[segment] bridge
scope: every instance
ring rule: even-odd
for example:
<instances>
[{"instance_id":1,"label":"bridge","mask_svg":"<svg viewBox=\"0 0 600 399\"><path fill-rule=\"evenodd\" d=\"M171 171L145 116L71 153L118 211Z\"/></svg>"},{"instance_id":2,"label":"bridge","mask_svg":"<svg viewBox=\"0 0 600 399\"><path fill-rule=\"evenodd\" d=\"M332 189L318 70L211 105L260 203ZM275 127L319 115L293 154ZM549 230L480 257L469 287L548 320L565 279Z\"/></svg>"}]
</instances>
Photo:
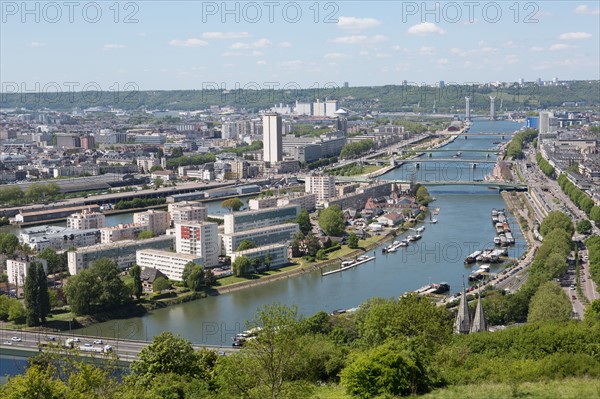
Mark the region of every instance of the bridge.
<instances>
[{"instance_id":1,"label":"bridge","mask_svg":"<svg viewBox=\"0 0 600 399\"><path fill-rule=\"evenodd\" d=\"M495 159L467 159L456 157L458 158L426 158L420 157L422 158L417 158L400 160L396 160L396 164L405 163L430 163L434 162L443 163L490 163L494 164L498 161Z\"/></svg>"},{"instance_id":2,"label":"bridge","mask_svg":"<svg viewBox=\"0 0 600 399\"><path fill-rule=\"evenodd\" d=\"M500 190L513 191L527 191L529 187L525 184L518 184L510 182L485 181L467 180L430 181L428 179L424 181L416 181L416 183L426 186L461 186L465 185L486 187ZM394 180L380 179L357 176L335 176L336 182L351 182L372 183L376 181L380 182L385 181L389 181L390 183L407 184L412 182L409 180Z\"/></svg>"},{"instance_id":3,"label":"bridge","mask_svg":"<svg viewBox=\"0 0 600 399\"><path fill-rule=\"evenodd\" d=\"M463 153L492 153L496 154L500 150L496 149L461 149L460 152ZM416 150L417 153L425 153L446 152L451 152L456 153L457 151L456 149L452 149L438 148L439 149Z\"/></svg>"},{"instance_id":4,"label":"bridge","mask_svg":"<svg viewBox=\"0 0 600 399\"><path fill-rule=\"evenodd\" d=\"M476 136L482 137L480 136L487 137L513 137L515 133L478 133L460 132L449 132L443 131L445 132L438 132L441 134L453 136L467 136L478 137Z\"/></svg>"}]
</instances>

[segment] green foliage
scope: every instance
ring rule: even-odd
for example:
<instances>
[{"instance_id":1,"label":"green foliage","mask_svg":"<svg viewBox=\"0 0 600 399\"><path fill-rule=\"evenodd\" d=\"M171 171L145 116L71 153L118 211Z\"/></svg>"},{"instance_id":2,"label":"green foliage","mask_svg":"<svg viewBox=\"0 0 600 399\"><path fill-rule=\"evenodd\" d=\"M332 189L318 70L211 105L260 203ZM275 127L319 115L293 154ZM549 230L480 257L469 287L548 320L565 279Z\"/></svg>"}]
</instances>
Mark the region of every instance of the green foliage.
<instances>
[{"instance_id":1,"label":"green foliage","mask_svg":"<svg viewBox=\"0 0 600 399\"><path fill-rule=\"evenodd\" d=\"M573 235L574 231L573 222L568 216L563 213L559 211L554 211L549 213L547 217L542 221L540 228L540 234L545 237L549 232L555 229L559 229L565 231L571 236Z\"/></svg>"},{"instance_id":2,"label":"green foliage","mask_svg":"<svg viewBox=\"0 0 600 399\"><path fill-rule=\"evenodd\" d=\"M158 171L162 171L165 169L161 166L159 165L155 165L150 168L150 172Z\"/></svg>"},{"instance_id":3,"label":"green foliage","mask_svg":"<svg viewBox=\"0 0 600 399\"><path fill-rule=\"evenodd\" d=\"M90 268L82 270L76 275L68 278L65 290L67 301L74 313L80 315L89 314L109 310L120 307L129 301L129 293L123 281L120 277L120 272L116 264L113 260L106 258L102 258L93 262Z\"/></svg>"},{"instance_id":4,"label":"green foliage","mask_svg":"<svg viewBox=\"0 0 600 399\"><path fill-rule=\"evenodd\" d=\"M537 129L527 129L514 135L512 139L507 148L507 155L512 158L519 159L523 158L523 154L522 150L525 143L530 142L537 137L538 133Z\"/></svg>"},{"instance_id":5,"label":"green foliage","mask_svg":"<svg viewBox=\"0 0 600 399\"><path fill-rule=\"evenodd\" d=\"M37 257L47 260L48 274L53 274L66 271L68 269L67 252L59 254L52 248L48 247L42 251L37 254Z\"/></svg>"},{"instance_id":6,"label":"green foliage","mask_svg":"<svg viewBox=\"0 0 600 399\"><path fill-rule=\"evenodd\" d=\"M592 225L590 221L586 219L579 221L576 226L576 231L581 234L586 234L590 233L592 229Z\"/></svg>"},{"instance_id":7,"label":"green foliage","mask_svg":"<svg viewBox=\"0 0 600 399\"><path fill-rule=\"evenodd\" d=\"M184 166L197 165L195 166L206 164L204 163L215 162L216 158L215 154L203 154L205 155L182 156L174 158L167 158L167 168L176 168L180 166Z\"/></svg>"},{"instance_id":8,"label":"green foliage","mask_svg":"<svg viewBox=\"0 0 600 399\"><path fill-rule=\"evenodd\" d=\"M418 188L416 191L416 198L417 202L421 205L427 206L432 200L426 187L421 185L420 184Z\"/></svg>"},{"instance_id":9,"label":"green foliage","mask_svg":"<svg viewBox=\"0 0 600 399\"><path fill-rule=\"evenodd\" d=\"M249 273L251 265L250 260L245 256L238 256L232 264L232 268L234 275L239 277L248 273Z\"/></svg>"},{"instance_id":10,"label":"green foliage","mask_svg":"<svg viewBox=\"0 0 600 399\"><path fill-rule=\"evenodd\" d=\"M355 162L333 169L329 170L328 173L335 176L354 176L364 174L365 168L364 166L357 162Z\"/></svg>"},{"instance_id":11,"label":"green foliage","mask_svg":"<svg viewBox=\"0 0 600 399\"><path fill-rule=\"evenodd\" d=\"M352 249L356 249L358 248L359 240L358 236L353 232L351 233L350 233L347 239L348 247Z\"/></svg>"},{"instance_id":12,"label":"green foliage","mask_svg":"<svg viewBox=\"0 0 600 399\"><path fill-rule=\"evenodd\" d=\"M235 212L240 210L242 208L244 204L238 197L234 198L227 199L221 202L221 207L225 209L227 209L231 212Z\"/></svg>"},{"instance_id":13,"label":"green foliage","mask_svg":"<svg viewBox=\"0 0 600 399\"><path fill-rule=\"evenodd\" d=\"M237 251L244 251L250 249L256 248L257 246L255 242L250 240L245 240L241 241L236 250Z\"/></svg>"},{"instance_id":14,"label":"green foliage","mask_svg":"<svg viewBox=\"0 0 600 399\"><path fill-rule=\"evenodd\" d=\"M41 183L34 183L29 186L26 191L25 195L29 200L34 201L38 201L41 199L48 200L60 193L60 188L57 183L52 182L47 184Z\"/></svg>"},{"instance_id":15,"label":"green foliage","mask_svg":"<svg viewBox=\"0 0 600 399\"><path fill-rule=\"evenodd\" d=\"M169 289L171 286L168 280L165 278L161 276L161 277L156 278L153 283L152 286L154 292L160 292L164 290Z\"/></svg>"},{"instance_id":16,"label":"green foliage","mask_svg":"<svg viewBox=\"0 0 600 399\"><path fill-rule=\"evenodd\" d=\"M16 185L9 186L0 188L0 202L5 204L14 202L19 200L24 197L24 193L20 187Z\"/></svg>"},{"instance_id":17,"label":"green foliage","mask_svg":"<svg viewBox=\"0 0 600 399\"><path fill-rule=\"evenodd\" d=\"M195 265L192 269L186 281L186 286L192 290L197 292L202 290L205 285L205 277L204 268L200 265Z\"/></svg>"},{"instance_id":18,"label":"green foliage","mask_svg":"<svg viewBox=\"0 0 600 399\"><path fill-rule=\"evenodd\" d=\"M339 158L335 157L331 157L329 158L324 158L308 163L307 168L310 170L316 169L320 167L326 166L337 163Z\"/></svg>"},{"instance_id":19,"label":"green foliage","mask_svg":"<svg viewBox=\"0 0 600 399\"><path fill-rule=\"evenodd\" d=\"M17 323L23 323L26 317L26 313L24 308L22 304L18 299L6 296L7 295L0 295L0 320L5 321L11 321Z\"/></svg>"},{"instance_id":20,"label":"green foliage","mask_svg":"<svg viewBox=\"0 0 600 399\"><path fill-rule=\"evenodd\" d=\"M547 176L551 178L553 178L555 174L555 170L549 163L549 162L544 159L540 152L539 151L536 155L536 159L539 167L542 172Z\"/></svg>"},{"instance_id":21,"label":"green foliage","mask_svg":"<svg viewBox=\"0 0 600 399\"><path fill-rule=\"evenodd\" d=\"M137 264L132 266L129 270L129 275L132 277L133 281L133 287L132 294L139 300L142 295L143 291L143 288L141 278L141 267Z\"/></svg>"},{"instance_id":22,"label":"green foliage","mask_svg":"<svg viewBox=\"0 0 600 399\"><path fill-rule=\"evenodd\" d=\"M346 144L342 149L340 153L340 158L344 159L362 156L367 153L373 148L374 144L372 140L368 139L367 140L363 140Z\"/></svg>"},{"instance_id":23,"label":"green foliage","mask_svg":"<svg viewBox=\"0 0 600 399\"><path fill-rule=\"evenodd\" d=\"M342 372L341 381L351 395L363 399L369 399L378 397L406 396L427 393L432 387L432 382L421 357L417 354L404 348L394 341L380 346L364 354L357 356Z\"/></svg>"},{"instance_id":24,"label":"green foliage","mask_svg":"<svg viewBox=\"0 0 600 399\"><path fill-rule=\"evenodd\" d=\"M154 185L156 188L160 188L164 183L164 180L162 178L158 177L154 179Z\"/></svg>"},{"instance_id":25,"label":"green foliage","mask_svg":"<svg viewBox=\"0 0 600 399\"><path fill-rule=\"evenodd\" d=\"M231 147L224 150L222 151L228 153L233 153L239 156L240 156L247 152L257 151L262 149L263 147L263 142L259 140L255 140L257 141L253 141L250 145L243 145L236 147ZM209 155L211 154L206 154Z\"/></svg>"},{"instance_id":26,"label":"green foliage","mask_svg":"<svg viewBox=\"0 0 600 399\"><path fill-rule=\"evenodd\" d=\"M594 221L595 223L600 225L600 207L594 205L591 209L590 212L590 219Z\"/></svg>"},{"instance_id":27,"label":"green foliage","mask_svg":"<svg viewBox=\"0 0 600 399\"><path fill-rule=\"evenodd\" d=\"M0 233L0 253L7 255L12 256L17 248L19 248L19 240L14 234L10 233Z\"/></svg>"},{"instance_id":28,"label":"green foliage","mask_svg":"<svg viewBox=\"0 0 600 399\"><path fill-rule=\"evenodd\" d=\"M139 233L137 237L138 240L142 240L152 238L154 237L154 233L152 231L148 230L147 230Z\"/></svg>"},{"instance_id":29,"label":"green foliage","mask_svg":"<svg viewBox=\"0 0 600 399\"><path fill-rule=\"evenodd\" d=\"M139 208L143 208L156 205L161 205L166 203L166 198L150 198L144 199L140 198L136 198L130 201L126 201L122 200L116 203L114 208L118 210L127 209Z\"/></svg>"},{"instance_id":30,"label":"green foliage","mask_svg":"<svg viewBox=\"0 0 600 399\"><path fill-rule=\"evenodd\" d=\"M137 359L131 364L132 375L131 377L140 388L161 374L172 374L205 380L209 379L216 361L216 352L204 350L200 352L195 351L189 341L179 336L175 336L170 332L163 332L155 337L150 345L142 349L139 354Z\"/></svg>"},{"instance_id":31,"label":"green foliage","mask_svg":"<svg viewBox=\"0 0 600 399\"><path fill-rule=\"evenodd\" d=\"M50 301L47 283L47 279L41 263L31 262L27 269L27 276L25 282L24 291L26 310L27 326L36 326L46 322L46 317L50 312Z\"/></svg>"},{"instance_id":32,"label":"green foliage","mask_svg":"<svg viewBox=\"0 0 600 399\"><path fill-rule=\"evenodd\" d=\"M537 322L545 322L549 321L560 322L565 322L571 320L572 308L569 298L557 283L553 282L547 282L539 287L536 293L531 300L529 309L528 322L532 323Z\"/></svg>"},{"instance_id":33,"label":"green foliage","mask_svg":"<svg viewBox=\"0 0 600 399\"><path fill-rule=\"evenodd\" d=\"M324 232L328 235L333 236L342 236L345 231L345 223L342 210L338 205L334 205L319 211L318 221L319 225Z\"/></svg>"},{"instance_id":34,"label":"green foliage","mask_svg":"<svg viewBox=\"0 0 600 399\"><path fill-rule=\"evenodd\" d=\"M594 203L592 199L584 192L578 188L567 178L565 174L561 174L557 180L558 183L561 188L578 207L588 215L589 215L592 220L596 220L591 214L592 208L594 207ZM600 216L595 214L594 217Z\"/></svg>"},{"instance_id":35,"label":"green foliage","mask_svg":"<svg viewBox=\"0 0 600 399\"><path fill-rule=\"evenodd\" d=\"M310 219L309 212L305 209L301 209L301 210L296 219L296 223L298 223L300 231L301 232L305 235L312 231L312 225Z\"/></svg>"},{"instance_id":36,"label":"green foliage","mask_svg":"<svg viewBox=\"0 0 600 399\"><path fill-rule=\"evenodd\" d=\"M596 283L596 284L600 284L600 237L596 236L592 236L585 241L588 252L589 260L589 271L592 278Z\"/></svg>"}]
</instances>

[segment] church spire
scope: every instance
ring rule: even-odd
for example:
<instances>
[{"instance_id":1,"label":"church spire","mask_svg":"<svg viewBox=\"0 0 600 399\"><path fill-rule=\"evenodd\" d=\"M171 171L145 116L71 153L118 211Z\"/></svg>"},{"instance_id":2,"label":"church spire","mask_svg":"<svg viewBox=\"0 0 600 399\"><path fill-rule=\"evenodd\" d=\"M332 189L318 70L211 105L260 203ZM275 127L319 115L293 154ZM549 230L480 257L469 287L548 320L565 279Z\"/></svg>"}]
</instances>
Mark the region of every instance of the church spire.
<instances>
[{"instance_id":1,"label":"church spire","mask_svg":"<svg viewBox=\"0 0 600 399\"><path fill-rule=\"evenodd\" d=\"M471 320L465 288L463 282L463 288L456 318L454 326L454 332L457 334L469 334L471 327Z\"/></svg>"},{"instance_id":2,"label":"church spire","mask_svg":"<svg viewBox=\"0 0 600 399\"><path fill-rule=\"evenodd\" d=\"M485 332L487 331L487 324L483 308L480 289L479 292L475 315L470 329L470 333Z\"/></svg>"}]
</instances>

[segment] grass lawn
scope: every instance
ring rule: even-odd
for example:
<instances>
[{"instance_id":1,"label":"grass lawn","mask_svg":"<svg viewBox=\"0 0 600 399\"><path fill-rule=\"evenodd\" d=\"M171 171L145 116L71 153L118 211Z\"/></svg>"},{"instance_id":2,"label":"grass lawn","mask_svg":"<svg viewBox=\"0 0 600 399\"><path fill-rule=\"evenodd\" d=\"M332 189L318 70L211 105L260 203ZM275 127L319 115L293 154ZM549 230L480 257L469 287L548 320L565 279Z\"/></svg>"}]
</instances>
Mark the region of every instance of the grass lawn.
<instances>
[{"instance_id":1,"label":"grass lawn","mask_svg":"<svg viewBox=\"0 0 600 399\"><path fill-rule=\"evenodd\" d=\"M515 384L506 383L498 384L494 383L473 385L461 385L435 390L426 395L418 396L412 398L429 399L509 399L516 398L539 399L571 399L596 398L600 397L600 381L586 378L570 378L568 379ZM355 399L346 393L345 389L338 385L325 385L316 388L311 399Z\"/></svg>"},{"instance_id":2,"label":"grass lawn","mask_svg":"<svg viewBox=\"0 0 600 399\"><path fill-rule=\"evenodd\" d=\"M217 280L218 285L214 286L217 288L225 287L234 284L247 281L260 279L262 277L280 274L280 273L296 269L303 266L303 264L295 264L288 266L258 274L253 274L251 275L238 277L233 275L222 278Z\"/></svg>"},{"instance_id":3,"label":"grass lawn","mask_svg":"<svg viewBox=\"0 0 600 399\"><path fill-rule=\"evenodd\" d=\"M365 165L362 170L362 174L369 174L379 170L389 165L380 165L382 166L374 165Z\"/></svg>"}]
</instances>

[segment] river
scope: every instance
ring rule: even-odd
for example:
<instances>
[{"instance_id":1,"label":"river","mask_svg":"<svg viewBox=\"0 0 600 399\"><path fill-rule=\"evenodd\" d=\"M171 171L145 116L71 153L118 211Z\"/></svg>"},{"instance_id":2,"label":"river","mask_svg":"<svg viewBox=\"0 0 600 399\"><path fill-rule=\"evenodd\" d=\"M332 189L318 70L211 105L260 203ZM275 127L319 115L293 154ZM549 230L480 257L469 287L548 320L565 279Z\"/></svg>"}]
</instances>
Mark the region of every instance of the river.
<instances>
[{"instance_id":1,"label":"river","mask_svg":"<svg viewBox=\"0 0 600 399\"><path fill-rule=\"evenodd\" d=\"M322 277L319 270L296 277L154 311L142 317L96 324L75 332L79 335L95 335L109 338L150 340L162 331L169 330L198 344L230 346L232 336L244 329L246 320L250 320L261 305L275 302L297 306L300 314L311 315L321 310L328 312L355 307L371 297L394 298L432 282L448 282L452 292L458 291L475 265L464 266L463 259L474 250L493 246L494 229L490 217L491 208L504 208L505 204L498 192L478 185L431 186L428 191L437 199L429 207L440 208L437 225L426 223L422 239L406 248L400 248L396 254L382 254L380 247L374 251L375 260L344 272ZM416 173L416 180L431 180L460 181L478 179L491 172L492 164L479 164L472 170L470 163L487 159L485 153L463 152L460 163L422 163L418 171L414 164L407 164L385 174L381 179L408 180ZM492 142L510 140L509 134L503 140L499 137L479 137L459 138L444 147L451 152L433 152L431 158L448 159L457 151L490 149L497 146ZM522 125L507 121L491 121L475 120L469 133L512 133ZM526 250L526 244L517 223L510 217L516 245L510 248L509 256L520 257ZM131 222L131 214L110 216L111 224ZM221 213L218 200L209 205L209 213ZM496 272L500 266L493 266L491 271ZM491 160L497 155L490 154ZM9 359L0 359L2 363Z\"/></svg>"}]
</instances>

